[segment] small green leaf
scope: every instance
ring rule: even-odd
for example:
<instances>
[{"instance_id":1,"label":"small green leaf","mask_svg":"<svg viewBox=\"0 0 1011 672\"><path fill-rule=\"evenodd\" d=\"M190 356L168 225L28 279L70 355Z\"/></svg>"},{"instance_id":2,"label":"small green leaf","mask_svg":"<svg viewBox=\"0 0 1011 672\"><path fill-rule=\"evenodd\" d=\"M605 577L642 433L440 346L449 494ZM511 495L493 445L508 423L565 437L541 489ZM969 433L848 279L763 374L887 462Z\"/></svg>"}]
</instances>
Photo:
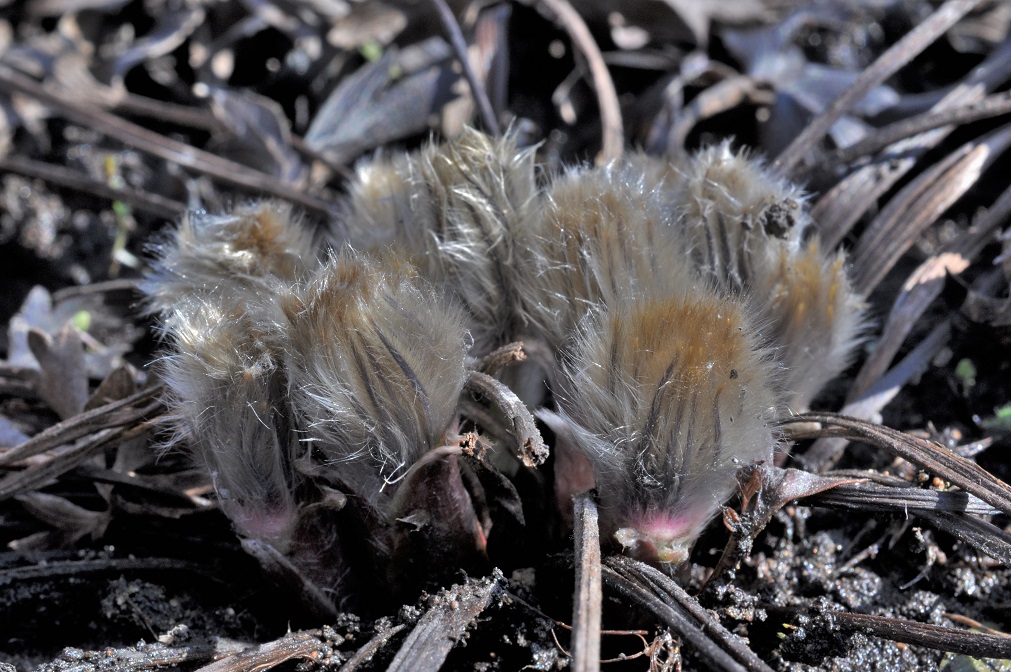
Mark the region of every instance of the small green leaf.
<instances>
[{"instance_id":1,"label":"small green leaf","mask_svg":"<svg viewBox=\"0 0 1011 672\"><path fill-rule=\"evenodd\" d=\"M975 386L976 382L977 370L973 362L969 359L963 358L957 364L955 368L955 375L959 380L962 387L963 395L967 394Z\"/></svg>"},{"instance_id":2,"label":"small green leaf","mask_svg":"<svg viewBox=\"0 0 1011 672\"><path fill-rule=\"evenodd\" d=\"M983 419L979 424L986 430L998 432L1011 432L1011 404L996 409L993 417Z\"/></svg>"},{"instance_id":3,"label":"small green leaf","mask_svg":"<svg viewBox=\"0 0 1011 672\"><path fill-rule=\"evenodd\" d=\"M73 327L82 332L87 332L91 323L92 317L89 311L85 310L81 310L74 314L69 321Z\"/></svg>"},{"instance_id":4,"label":"small green leaf","mask_svg":"<svg viewBox=\"0 0 1011 672\"><path fill-rule=\"evenodd\" d=\"M361 55L369 62L373 62L377 61L382 57L383 51L383 46L374 40L370 40L361 45L360 50Z\"/></svg>"}]
</instances>

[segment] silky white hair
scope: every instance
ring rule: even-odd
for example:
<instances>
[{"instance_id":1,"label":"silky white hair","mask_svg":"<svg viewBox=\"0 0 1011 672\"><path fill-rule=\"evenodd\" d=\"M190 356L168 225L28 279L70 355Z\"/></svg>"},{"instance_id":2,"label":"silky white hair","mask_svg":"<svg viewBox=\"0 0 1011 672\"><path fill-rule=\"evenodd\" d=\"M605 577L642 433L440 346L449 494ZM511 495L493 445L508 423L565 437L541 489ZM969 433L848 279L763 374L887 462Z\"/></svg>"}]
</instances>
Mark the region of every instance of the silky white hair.
<instances>
[{"instance_id":1,"label":"silky white hair","mask_svg":"<svg viewBox=\"0 0 1011 672\"><path fill-rule=\"evenodd\" d=\"M526 247L532 224L540 214L533 148L519 149L511 133L497 140L470 128L446 144L430 144L418 152L368 162L359 168L346 205L342 236L355 248L370 250L392 247L418 267L421 273L441 290L455 296L468 312L468 324L475 338L474 355L485 355L523 330L530 319L519 288L522 271L517 252Z\"/></svg>"},{"instance_id":2,"label":"silky white hair","mask_svg":"<svg viewBox=\"0 0 1011 672\"><path fill-rule=\"evenodd\" d=\"M385 487L398 481L425 452L444 444L446 431L454 418L466 375L465 362L470 342L460 307L450 298L439 295L411 266L391 256L377 262L347 248L331 258L308 283L285 290L280 298L289 340L286 360L291 400L311 458L334 475L340 485L370 502L390 502L392 488Z\"/></svg>"},{"instance_id":3,"label":"silky white hair","mask_svg":"<svg viewBox=\"0 0 1011 672\"><path fill-rule=\"evenodd\" d=\"M779 409L773 386L778 367L771 349L767 348L747 303L701 286L666 286L662 280L588 312L566 354L557 395L559 412L540 414L565 441L591 461L601 502L602 528L611 534L630 527L654 544L661 559L682 555L736 487L736 469L747 464L771 460L777 439L770 425Z\"/></svg>"},{"instance_id":4,"label":"silky white hair","mask_svg":"<svg viewBox=\"0 0 1011 672\"><path fill-rule=\"evenodd\" d=\"M572 335L589 308L600 305L610 306L647 288L659 279L668 287L691 282L691 277L673 228L673 214L635 165L614 163L599 168L575 168L556 178L545 190L543 216L536 221L536 234L524 258L525 264L536 270L522 274L524 293L532 298L528 302L545 339L551 347L559 350Z\"/></svg>"},{"instance_id":5,"label":"silky white hair","mask_svg":"<svg viewBox=\"0 0 1011 672\"><path fill-rule=\"evenodd\" d=\"M817 392L848 365L866 327L864 299L854 292L846 272L846 254L824 250L799 188L771 173L762 162L732 150L728 141L695 154L667 192L679 219L678 229L689 238L694 262L707 280L747 297L759 313L785 372L780 382L787 404L796 411L806 411Z\"/></svg>"},{"instance_id":6,"label":"silky white hair","mask_svg":"<svg viewBox=\"0 0 1011 672\"><path fill-rule=\"evenodd\" d=\"M158 364L166 386L172 445L185 439L212 478L223 508L243 533L267 540L284 549L298 513L293 494L300 479L292 465L299 455L298 436L290 418L284 357L288 349L286 333L276 327L280 313L272 283L301 281L318 265L312 232L294 217L288 205L266 201L239 206L226 216L192 212L157 248L158 256L144 286L151 310L160 314L162 335L171 348Z\"/></svg>"},{"instance_id":7,"label":"silky white hair","mask_svg":"<svg viewBox=\"0 0 1011 672\"><path fill-rule=\"evenodd\" d=\"M379 262L349 249L320 263L311 232L284 206L265 201L221 216L190 216L160 247L160 256L145 284L151 307L161 315L161 329L170 351L158 362L167 390L173 445L184 439L211 476L223 508L244 535L264 539L284 551L299 517L294 492L311 479L358 494L382 515L390 515L384 485L397 480L422 454L439 445L452 421L463 384L469 340L461 308L450 298L440 296L409 264L388 253Z\"/></svg>"},{"instance_id":8,"label":"silky white hair","mask_svg":"<svg viewBox=\"0 0 1011 672\"><path fill-rule=\"evenodd\" d=\"M212 476L226 511L247 535L283 539L296 517L296 493L303 484L328 484L363 499L388 523L396 514L395 484L429 451L447 441L466 376L466 359L517 338L540 339L554 355L546 367L558 408L539 413L564 443L591 464L602 506L603 528L625 546L646 543L661 561L683 562L694 540L733 491L738 467L771 459L779 438L771 425L777 414L806 408L826 381L846 367L864 326L863 303L847 279L845 253L823 250L799 189L724 142L676 164L635 153L604 166L571 168L539 187L533 150L518 148L512 134L498 140L468 129L459 139L361 165L344 206L336 253L321 255L313 235L286 208L270 202L242 207L224 216L191 215L161 247L156 268L145 286L172 349L162 362L178 432L187 434Z\"/></svg>"},{"instance_id":9,"label":"silky white hair","mask_svg":"<svg viewBox=\"0 0 1011 672\"><path fill-rule=\"evenodd\" d=\"M293 281L306 278L319 264L319 251L315 232L303 223L288 204L277 201L265 201L243 204L224 214L211 214L201 211L187 213L177 228L153 246L156 261L141 287L147 294L150 310L170 316L178 303L196 296L212 297L219 303L243 301L249 291L266 292L265 279L271 276Z\"/></svg>"}]
</instances>

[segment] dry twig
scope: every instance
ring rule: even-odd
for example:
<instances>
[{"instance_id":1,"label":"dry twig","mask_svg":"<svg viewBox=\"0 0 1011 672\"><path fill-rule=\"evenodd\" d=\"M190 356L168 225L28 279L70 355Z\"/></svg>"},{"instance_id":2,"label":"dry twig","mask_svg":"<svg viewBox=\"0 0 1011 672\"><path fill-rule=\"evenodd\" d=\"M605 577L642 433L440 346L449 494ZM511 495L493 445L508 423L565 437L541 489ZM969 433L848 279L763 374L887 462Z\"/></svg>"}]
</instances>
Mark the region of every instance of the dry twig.
<instances>
[{"instance_id":1,"label":"dry twig","mask_svg":"<svg viewBox=\"0 0 1011 672\"><path fill-rule=\"evenodd\" d=\"M621 111L614 84L601 53L588 27L579 14L567 0L539 0L539 4L547 8L567 32L573 44L583 55L589 67L600 110L602 129L602 148L596 159L597 164L604 164L622 157L624 146L624 129Z\"/></svg>"},{"instance_id":2,"label":"dry twig","mask_svg":"<svg viewBox=\"0 0 1011 672\"><path fill-rule=\"evenodd\" d=\"M477 105L483 125L489 134L496 136L501 135L500 127L487 94L483 85L478 79L468 56L467 45L459 24L445 0L431 0L437 12L464 73L474 99Z\"/></svg>"},{"instance_id":3,"label":"dry twig","mask_svg":"<svg viewBox=\"0 0 1011 672\"><path fill-rule=\"evenodd\" d=\"M597 508L590 493L582 493L574 498L576 577L576 590L573 608L573 625L572 642L573 670L577 672L592 672L600 668L600 635L602 612L601 562Z\"/></svg>"},{"instance_id":4,"label":"dry twig","mask_svg":"<svg viewBox=\"0 0 1011 672\"><path fill-rule=\"evenodd\" d=\"M980 0L949 0L929 17L881 55L849 88L808 124L786 149L772 163L786 176L796 176L806 156L832 125L875 87L882 83L923 51L976 6Z\"/></svg>"}]
</instances>

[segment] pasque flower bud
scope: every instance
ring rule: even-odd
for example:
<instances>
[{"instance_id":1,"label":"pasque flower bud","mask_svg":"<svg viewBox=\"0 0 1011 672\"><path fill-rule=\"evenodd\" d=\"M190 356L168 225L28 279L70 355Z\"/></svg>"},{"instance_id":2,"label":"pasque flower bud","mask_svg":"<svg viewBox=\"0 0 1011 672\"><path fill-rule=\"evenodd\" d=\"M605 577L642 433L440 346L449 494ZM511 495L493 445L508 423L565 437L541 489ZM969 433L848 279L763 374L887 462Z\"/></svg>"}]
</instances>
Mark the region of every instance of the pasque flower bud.
<instances>
[{"instance_id":1,"label":"pasque flower bud","mask_svg":"<svg viewBox=\"0 0 1011 672\"><path fill-rule=\"evenodd\" d=\"M357 553L359 565L389 556L392 524L404 512L396 487L423 455L447 442L466 374L464 365L469 345L462 309L422 279L413 267L389 254L378 261L348 249L317 263L309 232L282 207L270 202L238 208L226 217L191 217L162 245L156 267L145 285L153 308L161 314L163 334L172 349L159 362L168 392L175 441L185 441L210 474L222 507L242 536L268 543L283 555L315 593L341 599L348 595L347 537L372 527L365 551ZM351 511L341 511L346 495L354 495Z\"/></svg>"},{"instance_id":2,"label":"pasque flower bud","mask_svg":"<svg viewBox=\"0 0 1011 672\"><path fill-rule=\"evenodd\" d=\"M446 444L446 433L454 418L466 375L465 362L470 340L463 323L463 312L450 298L440 295L409 266L391 256L376 262L350 250L345 250L324 265L308 283L281 292L280 303L285 316L288 347L286 358L291 402L305 449L313 462L329 467L341 486L373 503L390 499L395 485L419 458L432 449Z\"/></svg>"},{"instance_id":3,"label":"pasque flower bud","mask_svg":"<svg viewBox=\"0 0 1011 672\"><path fill-rule=\"evenodd\" d=\"M295 216L289 205L274 200L236 206L229 214L213 215L200 211L188 213L176 230L152 247L157 259L143 286L151 310L170 316L179 303L197 296L212 298L217 304L240 303L248 298L250 289L264 294L264 283L272 277L293 281L303 279L318 266L317 236Z\"/></svg>"},{"instance_id":4,"label":"pasque flower bud","mask_svg":"<svg viewBox=\"0 0 1011 672\"><path fill-rule=\"evenodd\" d=\"M698 152L667 190L671 207L679 213L679 229L686 233L694 262L709 281L747 297L756 308L769 342L775 346L784 371L779 383L786 403L795 411L805 411L825 382L837 376L848 363L864 328L863 299L854 293L846 274L844 253L822 250L815 224L806 211L804 197L797 187L773 175L762 162L734 152L725 142Z\"/></svg>"},{"instance_id":5,"label":"pasque flower bud","mask_svg":"<svg viewBox=\"0 0 1011 672\"><path fill-rule=\"evenodd\" d=\"M198 461L206 465L225 510L243 532L284 546L297 514L294 493L298 482L292 466L299 449L299 440L288 418L288 381L282 365L287 351L287 334L275 327L280 314L272 284L276 282L300 282L318 265L312 232L295 219L287 205L270 202L239 206L227 215L189 214L175 231L156 247L157 259L144 287L152 310L160 313L163 335L172 349L159 362L168 392L175 440L189 439Z\"/></svg>"},{"instance_id":6,"label":"pasque flower bud","mask_svg":"<svg viewBox=\"0 0 1011 672\"><path fill-rule=\"evenodd\" d=\"M484 355L524 330L529 319L518 285L522 282L518 256L526 246L532 222L540 215L533 149L518 149L512 136L495 139L469 128L456 140L441 145L431 144L420 151L372 161L359 168L357 181L351 186L339 238L359 249L374 250L392 246L442 291L452 295L464 306L475 342L473 355Z\"/></svg>"},{"instance_id":7,"label":"pasque flower bud","mask_svg":"<svg viewBox=\"0 0 1011 672\"><path fill-rule=\"evenodd\" d=\"M407 564L397 549L426 552L451 545L444 557L463 559L482 552L488 525L479 523L453 444L468 355L483 355L511 339L541 340L549 353L538 374L549 378L557 406L539 414L556 433L558 494L595 486L601 500L603 531L626 549L655 562L682 563L699 533L732 493L739 466L770 459L780 440L771 426L777 414L806 408L826 381L845 367L861 331L863 303L848 284L844 255L822 249L799 190L723 143L675 165L637 153L606 166L573 168L539 187L532 151L469 129L458 140L361 166L331 244L340 251L319 256L312 234L275 203L242 206L226 217L191 216L164 245L147 289L173 350L162 361L178 427L212 475L224 509L244 535L269 542L325 589L338 591L348 527L325 504L342 492L357 511L353 534L367 534L374 558L392 574ZM428 526L430 544L404 539L404 525Z\"/></svg>"},{"instance_id":8,"label":"pasque flower bud","mask_svg":"<svg viewBox=\"0 0 1011 672\"><path fill-rule=\"evenodd\" d=\"M601 305L611 306L650 289L657 282L667 288L691 285L693 278L674 226L676 217L654 186L641 172L639 164L614 163L600 168L575 168L557 178L545 189L543 215L536 220L532 244L521 259L533 271L521 274L524 280L523 291L545 339L553 349L561 349L571 337L586 311Z\"/></svg>"},{"instance_id":9,"label":"pasque flower bud","mask_svg":"<svg viewBox=\"0 0 1011 672\"><path fill-rule=\"evenodd\" d=\"M805 409L822 386L845 366L861 329L862 302L849 287L842 254L823 253L797 188L772 176L763 166L723 144L701 152L680 166L636 154L604 167L571 171L547 187L545 211L531 255L537 284L528 288L543 316L546 339L560 351L561 363L555 386L559 410L540 413L558 436L556 451L568 470L555 474L562 497L589 485L570 451L589 461L602 505L602 524L623 547L653 561L682 562L698 534L735 488L737 467L771 458L778 439L770 425L778 413Z\"/></svg>"},{"instance_id":10,"label":"pasque flower bud","mask_svg":"<svg viewBox=\"0 0 1011 672\"><path fill-rule=\"evenodd\" d=\"M558 393L560 412L541 414L568 446L583 454L592 463L601 504L602 529L642 557L663 562L683 562L698 534L733 491L737 468L771 458L776 439L770 425L777 412L777 399L772 386L777 372L772 350L766 347L747 303L700 286L666 286L661 281L589 311L565 357Z\"/></svg>"}]
</instances>

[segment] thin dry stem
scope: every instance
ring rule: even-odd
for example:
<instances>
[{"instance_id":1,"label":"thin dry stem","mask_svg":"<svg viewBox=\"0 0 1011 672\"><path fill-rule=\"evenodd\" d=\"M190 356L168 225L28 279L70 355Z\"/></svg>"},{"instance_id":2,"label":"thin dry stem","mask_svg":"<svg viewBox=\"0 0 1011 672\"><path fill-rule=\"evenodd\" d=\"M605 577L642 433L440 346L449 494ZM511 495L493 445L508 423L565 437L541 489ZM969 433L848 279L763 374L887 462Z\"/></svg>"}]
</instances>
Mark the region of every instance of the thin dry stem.
<instances>
[{"instance_id":1,"label":"thin dry stem","mask_svg":"<svg viewBox=\"0 0 1011 672\"><path fill-rule=\"evenodd\" d=\"M621 157L624 146L624 129L621 111L614 84L600 50L582 17L567 0L539 0L540 4L547 8L568 34L575 48L581 52L586 59L589 67L600 110L602 129L602 149L595 159L598 165L605 164Z\"/></svg>"},{"instance_id":2,"label":"thin dry stem","mask_svg":"<svg viewBox=\"0 0 1011 672\"><path fill-rule=\"evenodd\" d=\"M807 155L828 131L833 124L871 91L917 56L976 6L980 0L949 0L929 17L886 51L869 67L862 73L854 83L819 115L815 117L773 163L773 167L779 169L784 175L795 176L799 173L802 163Z\"/></svg>"}]
</instances>

